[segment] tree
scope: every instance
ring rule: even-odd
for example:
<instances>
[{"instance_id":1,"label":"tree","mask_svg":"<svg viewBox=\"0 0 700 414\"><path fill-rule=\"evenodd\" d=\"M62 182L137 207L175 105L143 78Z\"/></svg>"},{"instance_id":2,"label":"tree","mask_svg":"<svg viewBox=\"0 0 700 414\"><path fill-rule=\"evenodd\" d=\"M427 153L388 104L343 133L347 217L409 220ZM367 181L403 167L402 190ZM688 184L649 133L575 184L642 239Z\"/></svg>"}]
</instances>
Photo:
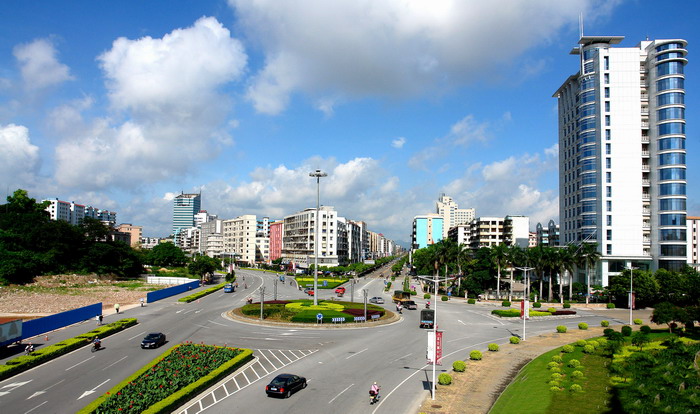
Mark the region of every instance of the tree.
<instances>
[{"instance_id":1,"label":"tree","mask_svg":"<svg viewBox=\"0 0 700 414\"><path fill-rule=\"evenodd\" d=\"M570 278L573 273L575 246L571 245L566 245L568 246L556 250L556 263L558 267L559 275L559 297L560 303L563 303L563 282L565 274L569 271ZM569 280L569 287L571 290L571 280ZM569 296L569 300L571 300L571 293Z\"/></svg>"},{"instance_id":2,"label":"tree","mask_svg":"<svg viewBox=\"0 0 700 414\"><path fill-rule=\"evenodd\" d=\"M672 331L671 324L675 322L683 322L687 319L687 315L685 314L683 309L676 306L669 302L663 302L656 305L650 319L653 322L657 324L668 324L670 333Z\"/></svg>"},{"instance_id":3,"label":"tree","mask_svg":"<svg viewBox=\"0 0 700 414\"><path fill-rule=\"evenodd\" d=\"M508 300L511 301L513 293L514 273L515 267L522 257L523 253L522 248L515 244L508 247L506 254L506 261L510 268L510 282Z\"/></svg>"},{"instance_id":4,"label":"tree","mask_svg":"<svg viewBox=\"0 0 700 414\"><path fill-rule=\"evenodd\" d=\"M590 278L590 268L594 269L600 257L600 254L597 250L597 243L582 243L579 250L579 264L585 265L586 271L585 270L586 278L586 303L589 303L591 289Z\"/></svg>"},{"instance_id":5,"label":"tree","mask_svg":"<svg viewBox=\"0 0 700 414\"><path fill-rule=\"evenodd\" d=\"M664 269L658 269L654 275L654 278L658 285L658 301L670 302L677 305L686 305L691 304L694 298L689 295L690 288L690 283L688 275L686 273L674 272Z\"/></svg>"},{"instance_id":6,"label":"tree","mask_svg":"<svg viewBox=\"0 0 700 414\"><path fill-rule=\"evenodd\" d=\"M187 262L187 258L180 248L169 242L161 243L153 247L147 256L149 264L157 266L182 266Z\"/></svg>"},{"instance_id":7,"label":"tree","mask_svg":"<svg viewBox=\"0 0 700 414\"><path fill-rule=\"evenodd\" d=\"M652 305L656 302L657 294L659 290L658 284L650 272L636 269L632 270L633 280L633 290L635 293L635 303L638 308L643 308ZM625 269L621 274L610 278L607 289L608 294L615 297L617 303L620 304L626 303L628 296L630 284L630 269Z\"/></svg>"},{"instance_id":8,"label":"tree","mask_svg":"<svg viewBox=\"0 0 700 414\"><path fill-rule=\"evenodd\" d=\"M501 268L507 264L507 257L508 247L503 243L499 244L491 247L491 259L497 268L497 276L496 293L497 299L501 298L500 294L500 290Z\"/></svg>"},{"instance_id":9,"label":"tree","mask_svg":"<svg viewBox=\"0 0 700 414\"><path fill-rule=\"evenodd\" d=\"M205 276L212 273L216 270L220 269L220 263L218 259L215 259L208 256L197 256L188 266L188 270L191 274L199 276L202 281L205 279Z\"/></svg>"},{"instance_id":10,"label":"tree","mask_svg":"<svg viewBox=\"0 0 700 414\"><path fill-rule=\"evenodd\" d=\"M650 342L649 336L641 331L637 331L632 335L631 342L632 345L639 346L641 352L643 350L643 346L648 343Z\"/></svg>"}]
</instances>

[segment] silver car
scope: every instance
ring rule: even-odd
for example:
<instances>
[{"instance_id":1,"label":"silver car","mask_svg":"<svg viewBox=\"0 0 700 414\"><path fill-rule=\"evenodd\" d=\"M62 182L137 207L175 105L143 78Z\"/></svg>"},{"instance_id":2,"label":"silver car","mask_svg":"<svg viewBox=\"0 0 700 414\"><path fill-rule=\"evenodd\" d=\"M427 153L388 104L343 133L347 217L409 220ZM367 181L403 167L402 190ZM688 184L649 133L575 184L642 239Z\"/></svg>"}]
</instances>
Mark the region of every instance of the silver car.
<instances>
[{"instance_id":1,"label":"silver car","mask_svg":"<svg viewBox=\"0 0 700 414\"><path fill-rule=\"evenodd\" d=\"M384 304L385 302L383 298L381 297L373 297L368 301L371 303L380 304Z\"/></svg>"}]
</instances>

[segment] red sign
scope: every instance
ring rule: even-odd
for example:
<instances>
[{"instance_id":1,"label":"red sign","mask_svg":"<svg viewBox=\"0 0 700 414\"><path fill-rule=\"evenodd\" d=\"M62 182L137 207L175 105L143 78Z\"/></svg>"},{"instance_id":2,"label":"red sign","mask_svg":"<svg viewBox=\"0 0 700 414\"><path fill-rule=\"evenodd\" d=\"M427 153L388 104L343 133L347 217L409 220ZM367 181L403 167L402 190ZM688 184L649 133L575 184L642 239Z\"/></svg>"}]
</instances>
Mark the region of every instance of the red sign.
<instances>
[{"instance_id":1,"label":"red sign","mask_svg":"<svg viewBox=\"0 0 700 414\"><path fill-rule=\"evenodd\" d=\"M441 331L437 331L436 334L436 359L437 365L442 365L442 336L443 332Z\"/></svg>"}]
</instances>

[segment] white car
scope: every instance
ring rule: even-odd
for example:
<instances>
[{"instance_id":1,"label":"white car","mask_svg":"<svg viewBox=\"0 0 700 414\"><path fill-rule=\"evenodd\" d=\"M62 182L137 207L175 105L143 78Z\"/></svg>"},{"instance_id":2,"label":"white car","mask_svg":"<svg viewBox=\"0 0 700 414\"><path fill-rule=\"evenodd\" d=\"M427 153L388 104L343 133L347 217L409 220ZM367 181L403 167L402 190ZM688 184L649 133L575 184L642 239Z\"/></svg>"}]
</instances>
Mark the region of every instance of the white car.
<instances>
[{"instance_id":1,"label":"white car","mask_svg":"<svg viewBox=\"0 0 700 414\"><path fill-rule=\"evenodd\" d=\"M381 297L373 297L368 301L371 303L380 304L384 304L385 302L383 298Z\"/></svg>"}]
</instances>

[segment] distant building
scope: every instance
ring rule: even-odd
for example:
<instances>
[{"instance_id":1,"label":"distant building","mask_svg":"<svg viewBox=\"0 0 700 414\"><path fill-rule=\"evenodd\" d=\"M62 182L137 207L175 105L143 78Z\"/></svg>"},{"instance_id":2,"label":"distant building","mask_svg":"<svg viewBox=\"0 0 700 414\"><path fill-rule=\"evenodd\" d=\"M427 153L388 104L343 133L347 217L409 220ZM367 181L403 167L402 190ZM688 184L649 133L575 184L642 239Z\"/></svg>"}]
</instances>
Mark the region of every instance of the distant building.
<instances>
[{"instance_id":1,"label":"distant building","mask_svg":"<svg viewBox=\"0 0 700 414\"><path fill-rule=\"evenodd\" d=\"M475 209L459 209L458 204L449 196L442 194L436 205L436 213L443 218L443 230L442 239L447 238L449 230L453 227L462 224L470 223L475 217Z\"/></svg>"},{"instance_id":2,"label":"distant building","mask_svg":"<svg viewBox=\"0 0 700 414\"><path fill-rule=\"evenodd\" d=\"M74 225L80 225L86 217L92 218L101 221L108 227L113 228L116 224L116 212L98 209L91 206L87 206L73 202L67 202L56 199L47 199L41 200L50 202L50 205L46 208L52 220L62 220Z\"/></svg>"},{"instance_id":3,"label":"distant building","mask_svg":"<svg viewBox=\"0 0 700 414\"><path fill-rule=\"evenodd\" d=\"M537 245L547 247L554 247L559 246L559 226L551 219L545 228L541 223L537 223L536 230Z\"/></svg>"},{"instance_id":4,"label":"distant building","mask_svg":"<svg viewBox=\"0 0 700 414\"><path fill-rule=\"evenodd\" d=\"M529 235L529 240L528 247L530 248L535 247L538 245L537 238L537 233L535 232L530 232Z\"/></svg>"},{"instance_id":5,"label":"distant building","mask_svg":"<svg viewBox=\"0 0 700 414\"><path fill-rule=\"evenodd\" d=\"M413 220L412 243L412 249L414 250L427 247L429 245L437 243L443 239L444 219L441 215L435 214L423 215L415 216Z\"/></svg>"},{"instance_id":6,"label":"distant building","mask_svg":"<svg viewBox=\"0 0 700 414\"><path fill-rule=\"evenodd\" d=\"M276 260L282 257L283 235L283 220L278 220L270 223L269 228L270 251L269 256L270 261Z\"/></svg>"},{"instance_id":7,"label":"distant building","mask_svg":"<svg viewBox=\"0 0 700 414\"><path fill-rule=\"evenodd\" d=\"M692 216L687 216L687 236L688 252L687 263L693 266L696 270L700 270L698 266L700 263L698 242L700 234L700 217Z\"/></svg>"},{"instance_id":8,"label":"distant building","mask_svg":"<svg viewBox=\"0 0 700 414\"><path fill-rule=\"evenodd\" d=\"M116 229L116 231L129 235L128 244L132 247L136 247L140 244L142 237L142 226L136 226L126 223L124 223L119 225Z\"/></svg>"},{"instance_id":9,"label":"distant building","mask_svg":"<svg viewBox=\"0 0 700 414\"><path fill-rule=\"evenodd\" d=\"M223 253L224 257L234 257L235 261L239 263L244 263L251 266L255 264L256 260L256 235L257 221L255 215L243 215L233 219L223 220Z\"/></svg>"},{"instance_id":10,"label":"distant building","mask_svg":"<svg viewBox=\"0 0 700 414\"><path fill-rule=\"evenodd\" d=\"M319 210L319 225L316 234L316 208L310 208L284 217L282 257L287 262L294 262L298 267L306 268L315 263L315 243L318 243L318 266L334 267L339 265L337 246L337 213L332 206L321 206Z\"/></svg>"},{"instance_id":11,"label":"distant building","mask_svg":"<svg viewBox=\"0 0 700 414\"><path fill-rule=\"evenodd\" d=\"M201 193L197 194L188 194L182 193L173 199L173 221L172 234L175 236L184 229L195 227L195 215L201 211Z\"/></svg>"}]
</instances>

